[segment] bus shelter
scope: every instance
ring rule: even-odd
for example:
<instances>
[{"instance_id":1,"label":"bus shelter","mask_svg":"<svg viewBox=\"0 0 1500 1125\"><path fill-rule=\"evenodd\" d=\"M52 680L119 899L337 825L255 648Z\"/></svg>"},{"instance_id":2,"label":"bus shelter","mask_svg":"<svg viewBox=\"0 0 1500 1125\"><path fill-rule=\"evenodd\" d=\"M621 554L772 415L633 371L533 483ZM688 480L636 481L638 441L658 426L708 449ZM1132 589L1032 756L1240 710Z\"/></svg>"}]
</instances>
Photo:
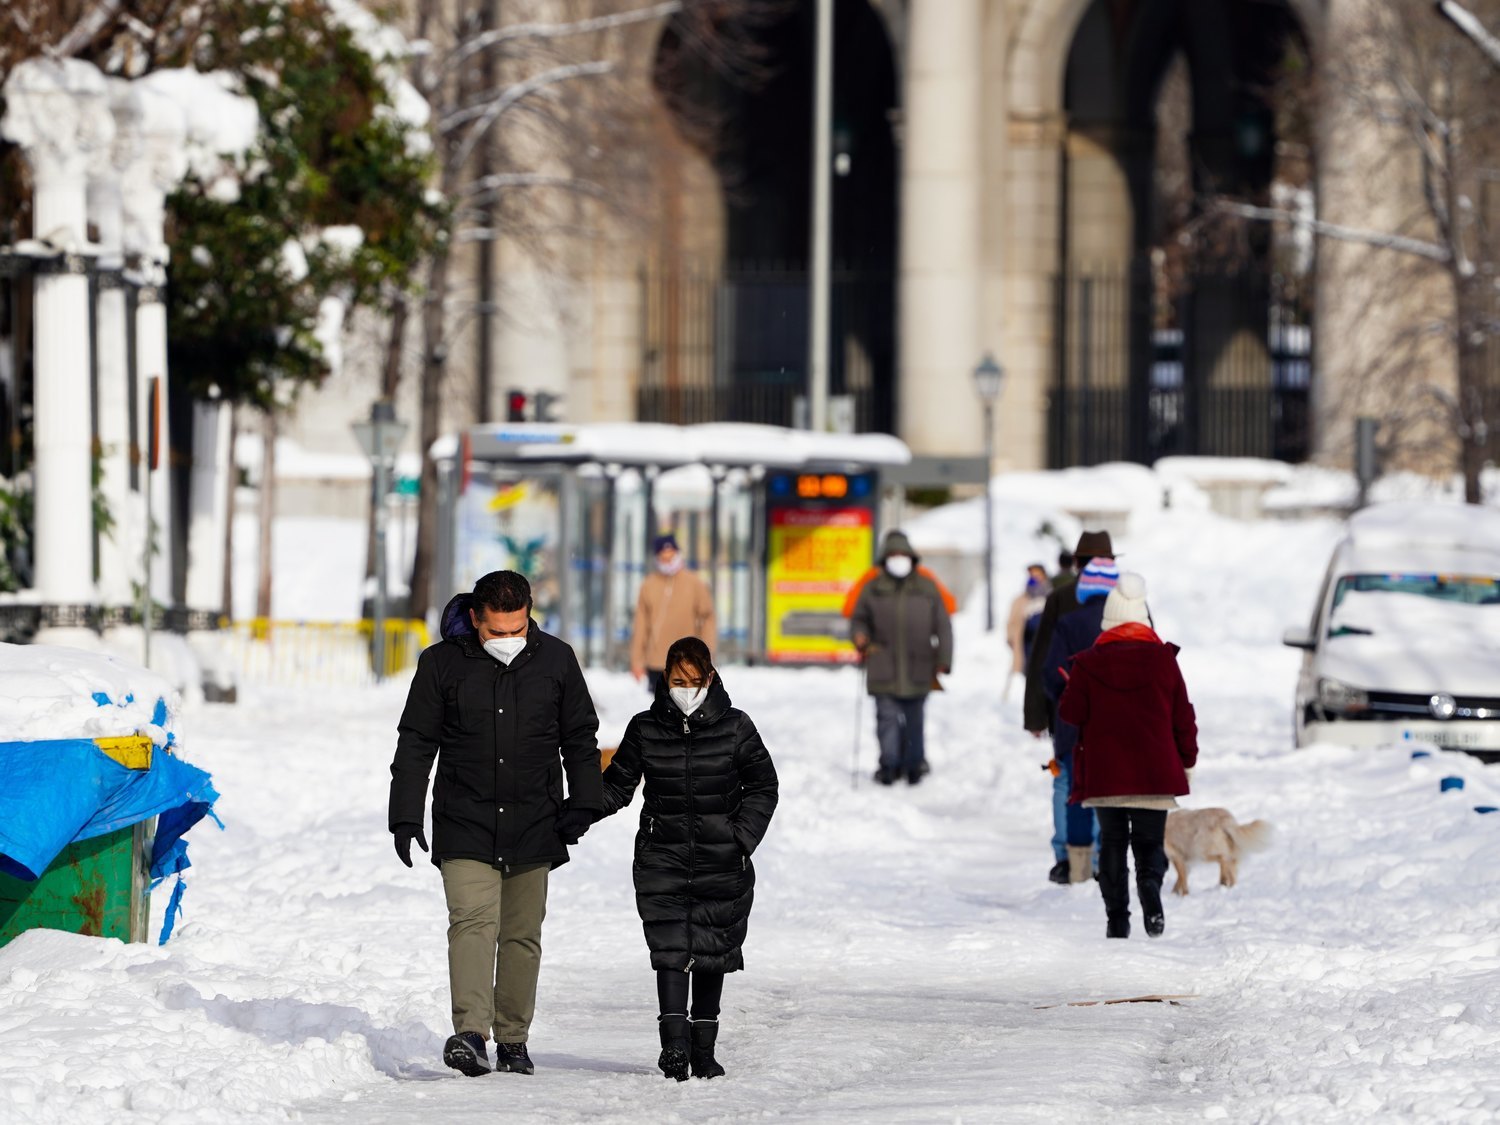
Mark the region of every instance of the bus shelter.
<instances>
[{"instance_id":1,"label":"bus shelter","mask_svg":"<svg viewBox=\"0 0 1500 1125\"><path fill-rule=\"evenodd\" d=\"M885 434L822 434L762 425L720 423L696 425L515 423L478 426L434 445L440 496L432 604L439 607L490 570L514 568L532 581L537 619L543 628L570 641L585 664L626 667L636 593L653 560L650 543L658 534L674 533L690 568L709 582L720 628L716 659L725 662L826 663L853 658L840 608L847 589L871 564L879 531L882 475L912 461L904 442Z\"/></svg>"}]
</instances>

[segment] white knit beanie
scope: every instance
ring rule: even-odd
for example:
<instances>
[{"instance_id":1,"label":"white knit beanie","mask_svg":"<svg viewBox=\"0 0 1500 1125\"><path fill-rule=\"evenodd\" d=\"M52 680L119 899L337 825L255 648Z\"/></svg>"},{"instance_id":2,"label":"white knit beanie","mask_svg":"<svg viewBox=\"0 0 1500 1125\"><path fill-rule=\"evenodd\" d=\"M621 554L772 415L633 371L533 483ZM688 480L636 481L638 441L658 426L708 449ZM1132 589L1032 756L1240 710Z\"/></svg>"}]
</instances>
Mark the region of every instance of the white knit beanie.
<instances>
[{"instance_id":1,"label":"white knit beanie","mask_svg":"<svg viewBox=\"0 0 1500 1125\"><path fill-rule=\"evenodd\" d=\"M1146 582L1139 573L1127 572L1120 577L1116 586L1108 595L1103 611L1102 628L1106 631L1128 623L1151 624L1146 599Z\"/></svg>"}]
</instances>

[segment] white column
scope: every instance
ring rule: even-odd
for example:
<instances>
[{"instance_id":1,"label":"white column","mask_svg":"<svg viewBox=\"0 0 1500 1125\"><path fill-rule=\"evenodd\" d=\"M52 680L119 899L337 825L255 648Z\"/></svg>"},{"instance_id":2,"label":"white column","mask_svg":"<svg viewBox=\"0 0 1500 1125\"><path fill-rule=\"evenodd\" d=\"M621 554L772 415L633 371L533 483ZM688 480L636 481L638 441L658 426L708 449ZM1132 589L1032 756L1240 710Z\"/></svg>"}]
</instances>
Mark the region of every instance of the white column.
<instances>
[{"instance_id":1,"label":"white column","mask_svg":"<svg viewBox=\"0 0 1500 1125\"><path fill-rule=\"evenodd\" d=\"M15 66L5 85L6 113L0 132L21 147L33 175L33 233L65 253L63 271L38 275L35 288L34 433L35 465L35 589L44 606L87 606L97 600L92 574L92 541L89 313L89 287L80 252L87 249L85 187L92 165L107 158L114 127L108 107L105 80L97 68L80 60L30 60Z\"/></svg>"},{"instance_id":2,"label":"white column","mask_svg":"<svg viewBox=\"0 0 1500 1125\"><path fill-rule=\"evenodd\" d=\"M186 601L190 609L228 612L230 607L222 606L228 496L230 431L231 412L221 400L194 403L194 439L189 506L188 553Z\"/></svg>"},{"instance_id":3,"label":"white column","mask_svg":"<svg viewBox=\"0 0 1500 1125\"><path fill-rule=\"evenodd\" d=\"M981 93L982 6L979 0L944 0L911 5L902 179L899 413L901 435L918 453L972 453L983 448L982 413L976 406L971 373L983 350L979 334L980 285Z\"/></svg>"},{"instance_id":4,"label":"white column","mask_svg":"<svg viewBox=\"0 0 1500 1125\"><path fill-rule=\"evenodd\" d=\"M132 583L141 580L140 536L144 513L137 495L129 487L131 447L127 310L126 292L120 284L106 285L97 296L96 387L101 466L100 492L114 524L110 534L100 536L99 595L104 606L130 606L133 596ZM122 183L142 151L140 96L127 80L108 79L109 103L116 127L110 162L95 170L86 187L89 218L96 227L101 267L119 269L124 263Z\"/></svg>"},{"instance_id":5,"label":"white column","mask_svg":"<svg viewBox=\"0 0 1500 1125\"><path fill-rule=\"evenodd\" d=\"M172 100L140 82L142 158L133 164L123 186L125 253L138 261L145 283L139 290L136 318L136 356L141 430L138 439L143 458L149 441L151 421L149 409L151 378L160 379L160 416L158 420L162 452L159 468L151 474L151 506L157 552L152 559L150 593L155 602L172 604L172 538L168 411L167 316L162 300L168 254L164 236L165 200L187 171L187 125L183 112Z\"/></svg>"}]
</instances>

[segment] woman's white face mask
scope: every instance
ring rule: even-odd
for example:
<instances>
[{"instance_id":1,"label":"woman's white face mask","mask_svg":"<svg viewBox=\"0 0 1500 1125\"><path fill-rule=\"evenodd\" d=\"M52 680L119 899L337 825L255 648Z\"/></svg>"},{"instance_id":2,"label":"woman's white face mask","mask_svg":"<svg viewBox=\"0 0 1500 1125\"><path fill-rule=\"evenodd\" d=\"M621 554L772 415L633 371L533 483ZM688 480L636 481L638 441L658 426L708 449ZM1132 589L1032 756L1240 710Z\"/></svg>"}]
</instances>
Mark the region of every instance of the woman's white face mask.
<instances>
[{"instance_id":1,"label":"woman's white face mask","mask_svg":"<svg viewBox=\"0 0 1500 1125\"><path fill-rule=\"evenodd\" d=\"M527 636L517 636L492 639L484 643L483 647L486 652L502 664L509 665L512 661L524 648L527 642Z\"/></svg>"},{"instance_id":2,"label":"woman's white face mask","mask_svg":"<svg viewBox=\"0 0 1500 1125\"><path fill-rule=\"evenodd\" d=\"M897 578L904 578L912 573L913 565L913 559L909 556L897 554L886 558L884 565L888 573Z\"/></svg>"},{"instance_id":3,"label":"woman's white face mask","mask_svg":"<svg viewBox=\"0 0 1500 1125\"><path fill-rule=\"evenodd\" d=\"M707 685L695 687L669 687L669 694L672 700L685 716L691 716L702 704L706 698Z\"/></svg>"}]
</instances>

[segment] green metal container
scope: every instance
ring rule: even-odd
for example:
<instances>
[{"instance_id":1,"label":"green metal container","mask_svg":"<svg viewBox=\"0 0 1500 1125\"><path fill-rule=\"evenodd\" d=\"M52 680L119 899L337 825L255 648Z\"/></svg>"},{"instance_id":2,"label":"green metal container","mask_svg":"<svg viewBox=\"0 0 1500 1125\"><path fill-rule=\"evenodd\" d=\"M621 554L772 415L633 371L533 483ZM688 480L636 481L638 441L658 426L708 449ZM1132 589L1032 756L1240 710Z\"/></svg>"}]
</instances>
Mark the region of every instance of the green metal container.
<instances>
[{"instance_id":1,"label":"green metal container","mask_svg":"<svg viewBox=\"0 0 1500 1125\"><path fill-rule=\"evenodd\" d=\"M67 846L36 882L25 882L0 873L0 947L28 929L45 928L135 942L146 942L149 916L149 862L155 819Z\"/></svg>"}]
</instances>

